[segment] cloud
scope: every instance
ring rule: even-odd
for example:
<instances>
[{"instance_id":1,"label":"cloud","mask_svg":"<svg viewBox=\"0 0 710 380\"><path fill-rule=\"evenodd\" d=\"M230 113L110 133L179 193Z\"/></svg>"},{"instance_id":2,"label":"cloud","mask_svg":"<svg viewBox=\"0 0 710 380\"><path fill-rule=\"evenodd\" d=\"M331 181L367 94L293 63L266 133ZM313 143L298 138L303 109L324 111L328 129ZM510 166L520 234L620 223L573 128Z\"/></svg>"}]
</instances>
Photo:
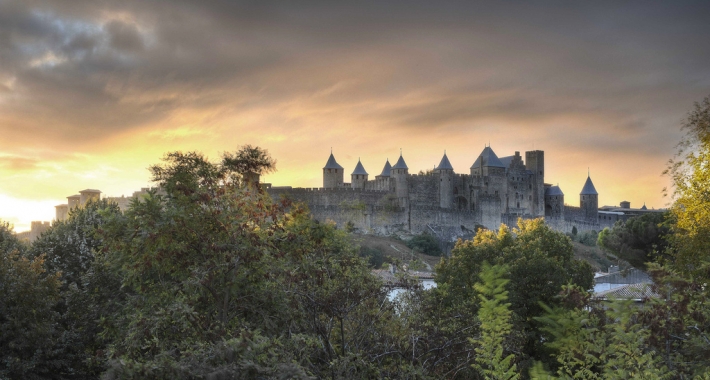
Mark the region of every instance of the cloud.
<instances>
[{"instance_id":1,"label":"cloud","mask_svg":"<svg viewBox=\"0 0 710 380\"><path fill-rule=\"evenodd\" d=\"M7 170L14 171L25 171L30 170L36 168L39 161L36 159L24 157L10 156L0 156L0 167Z\"/></svg>"}]
</instances>

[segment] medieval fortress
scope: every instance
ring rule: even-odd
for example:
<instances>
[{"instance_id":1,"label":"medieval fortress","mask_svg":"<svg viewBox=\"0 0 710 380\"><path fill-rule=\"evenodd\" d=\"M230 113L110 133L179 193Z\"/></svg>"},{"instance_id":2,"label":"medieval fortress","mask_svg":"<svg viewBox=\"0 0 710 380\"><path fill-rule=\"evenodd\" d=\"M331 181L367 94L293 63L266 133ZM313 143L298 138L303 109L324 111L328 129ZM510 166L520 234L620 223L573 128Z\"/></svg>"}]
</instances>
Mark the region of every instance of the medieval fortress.
<instances>
[{"instance_id":1,"label":"medieval fortress","mask_svg":"<svg viewBox=\"0 0 710 380\"><path fill-rule=\"evenodd\" d=\"M524 159L517 150L513 155L499 158L490 146L486 146L473 163L466 174L456 173L445 152L436 169L425 173L411 174L402 154L393 166L387 159L381 172L372 179L359 160L350 176L350 183L345 183L345 169L338 164L332 152L323 169L323 186L319 188L301 188L265 186L273 198L284 197L307 204L314 218L322 221L331 220L339 226L367 233L386 235L399 232L415 234L429 232L448 242L482 227L495 230L502 224L515 225L518 218L529 219L543 217L550 226L562 232L571 232L575 226L578 231L597 230L612 226L618 220L625 220L632 216L659 210L631 209L628 201L621 202L621 206L598 206L598 194L589 175L580 193L579 207L566 205L562 189L545 182L544 152L539 150L525 152Z\"/></svg>"},{"instance_id":2,"label":"medieval fortress","mask_svg":"<svg viewBox=\"0 0 710 380\"><path fill-rule=\"evenodd\" d=\"M261 184L274 199L285 197L308 206L314 218L320 221L333 221L338 227L363 233L386 235L398 233L417 234L425 232L434 234L444 241L454 241L457 237L468 236L480 227L496 230L502 222L513 227L519 218L529 219L543 217L552 228L563 232L595 230L611 227L617 221L648 212L657 212L661 210L631 209L629 202L624 201L618 206L598 207L598 194L589 175L581 190L578 207L565 204L564 194L559 187L545 183L544 152L540 150L526 151L524 159L517 150L513 155L499 158L490 146L486 146L473 163L466 174L456 173L445 152L437 168L425 173L411 174L402 154L393 166L387 159L381 172L372 179L359 160L350 176L350 183L345 183L345 169L338 164L332 152L323 168L323 186L319 188L298 188ZM56 221L66 220L71 209L85 205L90 199L100 199L101 190L87 189L67 198L67 203L56 206ZM31 230L17 235L32 242L51 226L48 222L32 222ZM106 197L123 211L129 206L130 201L147 193L148 188L144 188L129 197Z\"/></svg>"}]
</instances>

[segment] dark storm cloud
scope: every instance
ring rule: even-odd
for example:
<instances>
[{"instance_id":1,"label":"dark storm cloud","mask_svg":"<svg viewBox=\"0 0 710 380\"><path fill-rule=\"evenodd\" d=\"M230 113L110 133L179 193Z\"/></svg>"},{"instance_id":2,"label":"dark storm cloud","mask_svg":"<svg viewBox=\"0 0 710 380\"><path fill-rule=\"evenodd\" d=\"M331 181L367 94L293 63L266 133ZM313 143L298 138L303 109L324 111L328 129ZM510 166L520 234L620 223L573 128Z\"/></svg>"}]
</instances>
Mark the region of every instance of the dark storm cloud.
<instances>
[{"instance_id":1,"label":"dark storm cloud","mask_svg":"<svg viewBox=\"0 0 710 380\"><path fill-rule=\"evenodd\" d=\"M0 94L1 132L15 140L5 144L46 139L48 143L92 143L139 126L161 123L175 110L211 108L241 111L256 106L266 108L297 99L315 110L341 107L344 113L356 113L360 119L405 130L471 127L484 117L520 122L553 120L561 115L576 115L605 123L600 130L610 133L617 127L650 145L668 139L667 124L707 93L710 86L710 50L708 46L710 5L706 2L529 2L517 4L494 2L310 2L166 1L83 2L74 0L36 1L0 1ZM579 141L597 142L596 130L578 130ZM322 97L316 95L344 81L343 89Z\"/></svg>"}]
</instances>

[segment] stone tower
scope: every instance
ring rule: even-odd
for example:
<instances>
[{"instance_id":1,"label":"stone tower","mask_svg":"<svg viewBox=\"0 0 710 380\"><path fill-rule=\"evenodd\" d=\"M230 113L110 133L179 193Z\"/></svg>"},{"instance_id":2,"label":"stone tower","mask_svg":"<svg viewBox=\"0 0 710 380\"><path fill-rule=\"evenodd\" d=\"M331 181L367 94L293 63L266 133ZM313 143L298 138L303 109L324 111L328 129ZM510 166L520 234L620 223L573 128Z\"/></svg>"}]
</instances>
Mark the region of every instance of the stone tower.
<instances>
[{"instance_id":1,"label":"stone tower","mask_svg":"<svg viewBox=\"0 0 710 380\"><path fill-rule=\"evenodd\" d=\"M580 208L581 208L586 220L593 222L596 222L598 218L598 194L595 188L589 175L580 194Z\"/></svg>"},{"instance_id":2,"label":"stone tower","mask_svg":"<svg viewBox=\"0 0 710 380\"><path fill-rule=\"evenodd\" d=\"M376 189L381 190L390 191L390 181L391 165L387 159L386 163L383 169L381 174L375 177Z\"/></svg>"},{"instance_id":3,"label":"stone tower","mask_svg":"<svg viewBox=\"0 0 710 380\"><path fill-rule=\"evenodd\" d=\"M534 179L531 184L532 190L532 202L531 206L533 215L541 216L545 215L546 211L545 207L546 205L544 197L545 192L544 183L545 168L544 163L544 151L538 150L525 152L525 165L527 170L531 171L534 175Z\"/></svg>"},{"instance_id":4,"label":"stone tower","mask_svg":"<svg viewBox=\"0 0 710 380\"><path fill-rule=\"evenodd\" d=\"M409 199L409 195L407 183L408 172L408 168L401 154L399 158L395 165L391 168L390 173L390 177L395 183L395 192L399 203L401 207L407 207Z\"/></svg>"},{"instance_id":5,"label":"stone tower","mask_svg":"<svg viewBox=\"0 0 710 380\"><path fill-rule=\"evenodd\" d=\"M344 171L343 167L338 164L335 159L331 151L330 156L323 170L323 188L339 188L343 186Z\"/></svg>"},{"instance_id":6,"label":"stone tower","mask_svg":"<svg viewBox=\"0 0 710 380\"><path fill-rule=\"evenodd\" d=\"M558 186L553 186L546 188L544 196L545 198L545 217L564 219L564 194Z\"/></svg>"},{"instance_id":7,"label":"stone tower","mask_svg":"<svg viewBox=\"0 0 710 380\"><path fill-rule=\"evenodd\" d=\"M449 209L453 207L453 190L454 172L446 153L445 153L435 171L439 174L439 200L441 208Z\"/></svg>"},{"instance_id":8,"label":"stone tower","mask_svg":"<svg viewBox=\"0 0 710 380\"><path fill-rule=\"evenodd\" d=\"M351 175L351 187L354 189L364 189L366 183L368 179L368 174L361 163L360 158L354 170Z\"/></svg>"}]
</instances>

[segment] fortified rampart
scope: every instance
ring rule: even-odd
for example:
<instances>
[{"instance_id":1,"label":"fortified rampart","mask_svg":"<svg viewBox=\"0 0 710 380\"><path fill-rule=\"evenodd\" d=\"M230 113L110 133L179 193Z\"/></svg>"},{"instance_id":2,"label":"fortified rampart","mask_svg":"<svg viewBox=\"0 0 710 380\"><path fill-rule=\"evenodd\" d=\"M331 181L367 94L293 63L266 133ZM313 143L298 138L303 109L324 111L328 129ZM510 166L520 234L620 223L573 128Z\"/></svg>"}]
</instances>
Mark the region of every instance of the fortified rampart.
<instances>
[{"instance_id":1,"label":"fortified rampart","mask_svg":"<svg viewBox=\"0 0 710 380\"><path fill-rule=\"evenodd\" d=\"M580 195L580 207L566 205L561 188L544 183L544 152L540 150L525 152L525 162L519 152L499 158L488 145L477 157L467 173L455 173L445 153L437 167L425 173L411 174L401 154L393 167L387 160L381 173L371 180L360 160L351 175L350 182L344 182L344 168L338 164L332 153L323 169L323 188L274 187L269 184L262 184L273 199L285 197L308 206L314 218L321 221L331 221L340 227L354 228L362 232L384 235L402 232L416 234L424 232L435 233L442 241L452 242L458 237L468 237L480 227L495 230L503 223L514 226L519 218L530 219L543 217L552 228L564 232L598 230L633 216L662 210L631 209L629 202L623 201L620 208L608 206L598 208L598 195L589 175ZM56 221L66 220L72 209L84 206L90 199L100 199L101 190L87 189L66 198L68 203L56 206ZM149 192L147 187L128 196L104 198L117 204L123 212L133 200ZM31 231L19 235L33 241L49 226L49 222L33 222Z\"/></svg>"},{"instance_id":2,"label":"fortified rampart","mask_svg":"<svg viewBox=\"0 0 710 380\"><path fill-rule=\"evenodd\" d=\"M519 152L499 159L488 145L478 156L470 168L470 173L455 173L445 153L437 167L425 173L411 174L401 154L393 167L387 160L381 173L372 179L359 159L348 183L343 180L344 170L331 154L323 170L325 188L266 187L272 197L285 197L306 204L316 220L331 221L340 227L349 226L365 233L388 234L395 232L417 233L426 232L435 233L447 241L469 234L480 226L496 230L501 223L514 226L519 218L528 219L543 217L552 228L563 232L599 230L627 217L631 211L643 211L629 208L628 202L621 204L627 208L626 213L615 210L597 210L598 194L589 176L580 194L580 207L565 205L564 195L559 187L544 183L544 151L525 151L525 162Z\"/></svg>"}]
</instances>

